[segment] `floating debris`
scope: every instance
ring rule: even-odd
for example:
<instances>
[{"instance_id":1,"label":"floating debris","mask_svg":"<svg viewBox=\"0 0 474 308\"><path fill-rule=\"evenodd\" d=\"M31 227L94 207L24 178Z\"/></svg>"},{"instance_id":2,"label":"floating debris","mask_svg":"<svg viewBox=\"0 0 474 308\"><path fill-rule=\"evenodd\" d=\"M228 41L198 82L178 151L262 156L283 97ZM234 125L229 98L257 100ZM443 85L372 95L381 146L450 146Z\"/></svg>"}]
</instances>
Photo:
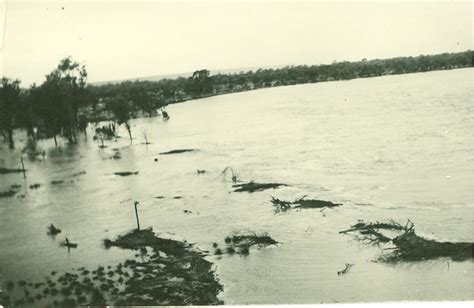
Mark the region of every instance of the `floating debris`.
<instances>
[{"instance_id":1,"label":"floating debris","mask_svg":"<svg viewBox=\"0 0 474 308\"><path fill-rule=\"evenodd\" d=\"M355 264L351 264L347 263L346 262L345 267L343 270L337 272L338 275L343 275L349 272L350 270L354 265Z\"/></svg>"},{"instance_id":2,"label":"floating debris","mask_svg":"<svg viewBox=\"0 0 474 308\"><path fill-rule=\"evenodd\" d=\"M138 171L133 172L127 171L123 172L114 172L114 174L120 176L125 176L136 175L140 172Z\"/></svg>"},{"instance_id":3,"label":"floating debris","mask_svg":"<svg viewBox=\"0 0 474 308\"><path fill-rule=\"evenodd\" d=\"M365 223L361 221L354 225L348 230L341 231L338 233L356 233L353 237L362 242L379 246L382 244L392 244L394 247L387 248L390 252L379 257L379 260L385 262L404 262L419 261L439 258L443 257L450 258L454 261L462 261L474 258L474 243L464 242L440 242L433 240L429 240L419 236L415 232L414 225L409 219L404 227L393 221L385 223L376 222L374 223ZM396 232L395 236L386 235L381 232L386 231Z\"/></svg>"},{"instance_id":4,"label":"floating debris","mask_svg":"<svg viewBox=\"0 0 474 308\"><path fill-rule=\"evenodd\" d=\"M241 184L234 184L233 187L236 188L233 192L247 192L252 193L256 191L261 191L269 189L274 189L283 186L287 186L286 184L276 183L256 183L253 181L250 182Z\"/></svg>"},{"instance_id":5,"label":"floating debris","mask_svg":"<svg viewBox=\"0 0 474 308\"><path fill-rule=\"evenodd\" d=\"M227 175L230 171L231 177L231 179L234 184L238 182L237 174L232 167L228 166L226 168L225 167L221 173L221 175L225 181L226 174Z\"/></svg>"},{"instance_id":6,"label":"floating debris","mask_svg":"<svg viewBox=\"0 0 474 308\"><path fill-rule=\"evenodd\" d=\"M296 199L293 201L289 201L281 200L272 196L271 202L275 207L276 212L282 212L293 209L316 209L314 208L320 209L331 208L343 205L341 204L333 203L329 201L320 200L316 199L304 199L308 196L303 196L302 198Z\"/></svg>"},{"instance_id":7,"label":"floating debris","mask_svg":"<svg viewBox=\"0 0 474 308\"><path fill-rule=\"evenodd\" d=\"M206 172L206 170L197 169L197 174L205 174Z\"/></svg>"},{"instance_id":8,"label":"floating debris","mask_svg":"<svg viewBox=\"0 0 474 308\"><path fill-rule=\"evenodd\" d=\"M65 240L60 243L60 246L70 248L77 248L78 246L78 244L77 243L73 243L69 241L67 237L66 236Z\"/></svg>"},{"instance_id":9,"label":"floating debris","mask_svg":"<svg viewBox=\"0 0 474 308\"><path fill-rule=\"evenodd\" d=\"M86 174L86 171L82 170L78 172L72 174L71 177L74 177Z\"/></svg>"},{"instance_id":10,"label":"floating debris","mask_svg":"<svg viewBox=\"0 0 474 308\"><path fill-rule=\"evenodd\" d=\"M188 152L192 152L199 151L196 149L177 149L175 150L168 151L166 152L162 152L158 154L163 155L178 154Z\"/></svg>"},{"instance_id":11,"label":"floating debris","mask_svg":"<svg viewBox=\"0 0 474 308\"><path fill-rule=\"evenodd\" d=\"M52 185L57 185L62 184L66 181L62 180L54 180L50 182Z\"/></svg>"}]
</instances>

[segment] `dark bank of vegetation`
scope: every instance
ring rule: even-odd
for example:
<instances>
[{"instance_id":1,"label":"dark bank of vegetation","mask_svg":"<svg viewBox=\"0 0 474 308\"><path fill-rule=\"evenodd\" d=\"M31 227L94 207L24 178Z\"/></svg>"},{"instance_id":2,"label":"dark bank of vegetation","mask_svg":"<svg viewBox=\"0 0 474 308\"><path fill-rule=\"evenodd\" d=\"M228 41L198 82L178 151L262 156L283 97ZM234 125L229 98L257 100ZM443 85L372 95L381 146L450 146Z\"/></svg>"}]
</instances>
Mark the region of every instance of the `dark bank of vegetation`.
<instances>
[{"instance_id":1,"label":"dark bank of vegetation","mask_svg":"<svg viewBox=\"0 0 474 308\"><path fill-rule=\"evenodd\" d=\"M232 74L221 74L211 75L209 70L204 69L194 72L192 76L187 78L165 79L158 81L127 81L119 83L96 86L88 84L86 67L68 58L61 60L57 68L48 74L41 85L32 85L27 89L20 88L20 81L2 78L0 85L0 131L10 148L14 147L13 129L18 128L25 128L32 141L38 138L53 138L56 144L60 136L75 144L79 132L84 132L89 123L97 123L101 121L109 121L115 125L125 125L129 139L133 139L130 118L146 115L151 116L157 114L157 110L170 104L203 97L277 86L300 84L378 76L460 68L473 66L474 52L470 50L465 52L412 57L401 57L389 59L364 60L357 62L335 62L331 64L290 66L276 69L262 69Z\"/></svg>"},{"instance_id":2,"label":"dark bank of vegetation","mask_svg":"<svg viewBox=\"0 0 474 308\"><path fill-rule=\"evenodd\" d=\"M283 212L294 209L318 209L331 208L336 207L342 205L342 204L333 203L329 201L320 200L316 199L306 199L307 196L304 196L293 201L288 201L279 199L272 196L271 201L275 208L276 212Z\"/></svg>"},{"instance_id":3,"label":"dark bank of vegetation","mask_svg":"<svg viewBox=\"0 0 474 308\"><path fill-rule=\"evenodd\" d=\"M73 271L61 274L54 271L42 282L12 281L7 283L6 292L0 293L1 303L6 306L19 306L30 307L34 305L61 307L123 305L204 305L223 304L216 296L223 288L216 279L211 263L203 258L203 254L193 249L191 244L157 237L150 228L145 230L135 230L114 240L104 240L106 247L117 247L123 249L129 249L138 252L138 258L130 259L116 265L100 266L92 270L81 267Z\"/></svg>"},{"instance_id":4,"label":"dark bank of vegetation","mask_svg":"<svg viewBox=\"0 0 474 308\"><path fill-rule=\"evenodd\" d=\"M417 235L415 231L414 225L410 220L403 226L393 221L382 223L378 222L372 223L359 222L347 230L339 232L353 234L355 239L364 243L379 246L384 244L393 246L386 249L390 252L384 254L379 257L380 261L389 263L398 262L407 262L427 260L441 258L449 258L455 261L462 261L474 258L474 243L462 242L440 242L433 240L426 239ZM383 234L386 231L391 234Z\"/></svg>"}]
</instances>

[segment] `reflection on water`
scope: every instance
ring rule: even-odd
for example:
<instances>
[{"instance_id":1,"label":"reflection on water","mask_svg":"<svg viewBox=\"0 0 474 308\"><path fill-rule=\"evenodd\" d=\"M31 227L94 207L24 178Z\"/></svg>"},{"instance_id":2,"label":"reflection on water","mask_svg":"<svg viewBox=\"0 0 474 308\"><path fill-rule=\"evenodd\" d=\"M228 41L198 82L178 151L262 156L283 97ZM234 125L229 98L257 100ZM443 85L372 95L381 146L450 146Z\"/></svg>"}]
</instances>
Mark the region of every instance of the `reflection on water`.
<instances>
[{"instance_id":1,"label":"reflection on water","mask_svg":"<svg viewBox=\"0 0 474 308\"><path fill-rule=\"evenodd\" d=\"M222 297L228 304L263 303L302 303L394 300L407 299L473 299L474 265L472 261L447 264L446 260L390 265L371 262L381 250L365 246L337 233L359 220L412 219L420 235L441 240L474 241L474 163L474 110L473 69L456 70L283 87L214 97L170 106L171 119L165 123L159 117L132 120L133 145L129 143L124 128L117 142L106 142L107 148L101 150L92 138L92 130L75 146L63 144L56 150L52 141L39 142L46 151L45 161L26 161L27 180L19 174L1 175L0 192L15 184L23 185L17 195L25 194L24 198L0 199L0 272L4 279L41 278L50 271L120 262L131 252L102 248L102 241L135 227L133 200L139 200L140 224L145 227L151 226L163 236L182 238L196 243L199 248L212 251L212 242L222 243L232 231L247 230L268 233L282 245L251 251L249 256L210 256L225 287ZM274 214L270 196L293 200L304 195L344 204L333 209L292 211ZM291 186L255 193L232 193L230 180L223 181L220 172L230 165L243 181L280 182ZM12 153L4 147L0 152L6 166L17 167L21 151ZM57 245L66 236L80 246L69 252ZM45 235L50 222L64 231L54 240ZM194 148L200 151L169 155L158 153L181 148ZM356 264L347 275L337 276L346 263ZM137 175L121 177L114 172L139 171ZM145 145L142 134L146 128L151 145ZM28 189L34 183L42 184L38 189ZM118 151L121 159L112 158ZM207 171L198 175L196 169Z\"/></svg>"}]
</instances>

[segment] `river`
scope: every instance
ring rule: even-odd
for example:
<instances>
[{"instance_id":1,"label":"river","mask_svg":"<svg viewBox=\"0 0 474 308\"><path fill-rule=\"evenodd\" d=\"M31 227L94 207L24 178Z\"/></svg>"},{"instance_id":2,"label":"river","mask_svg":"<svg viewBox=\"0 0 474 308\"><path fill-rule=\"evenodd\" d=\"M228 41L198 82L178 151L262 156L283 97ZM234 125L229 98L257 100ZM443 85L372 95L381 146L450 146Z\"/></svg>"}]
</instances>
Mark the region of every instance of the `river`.
<instances>
[{"instance_id":1,"label":"river","mask_svg":"<svg viewBox=\"0 0 474 308\"><path fill-rule=\"evenodd\" d=\"M118 142L106 141L106 149L99 149L90 127L87 138L81 136L79 144L71 146L62 141L56 150L52 140L40 141L39 146L47 151L45 160L26 160L27 180L20 174L0 175L0 192L15 184L23 185L16 197L0 199L0 272L3 280L41 279L51 271L116 263L130 256L130 252L103 248L101 240L121 234L135 227L133 200L141 202L138 208L142 227L152 227L159 235L188 240L203 250L213 251L212 243L223 245L225 237L234 231L245 230L265 232L281 244L275 247L252 249L247 257L237 255L209 256L224 287L221 297L226 304L261 304L419 300L449 300L474 299L474 261L449 262L445 259L412 263L389 264L373 262L381 252L379 248L367 246L340 232L360 220L368 221L393 219L403 224L408 219L414 222L418 235L443 241L474 241L474 68L279 87L212 97L169 106L170 121L163 121L161 117L132 119L133 146L129 142L125 128L121 127ZM344 204L333 209L292 211L276 214L270 201L271 196L292 200L303 195ZM227 166L232 166L241 181L280 182L290 186L254 193L233 193L229 177L224 180L220 173ZM62 229L59 239L68 238L80 246L68 252L46 235L46 228L51 222ZM2 145L0 156L6 167L19 167L20 150L12 152ZM200 151L162 156L157 153L180 148L192 148ZM113 174L118 171L139 171L138 175L120 177ZM337 276L346 263L355 264L348 274ZM119 148L121 159L112 159L114 148ZM25 136L18 132L18 150ZM145 130L151 145L143 144ZM42 185L36 189L27 188L36 182ZM56 180L66 180L61 185L50 184ZM198 175L196 169L204 169L207 173Z\"/></svg>"}]
</instances>

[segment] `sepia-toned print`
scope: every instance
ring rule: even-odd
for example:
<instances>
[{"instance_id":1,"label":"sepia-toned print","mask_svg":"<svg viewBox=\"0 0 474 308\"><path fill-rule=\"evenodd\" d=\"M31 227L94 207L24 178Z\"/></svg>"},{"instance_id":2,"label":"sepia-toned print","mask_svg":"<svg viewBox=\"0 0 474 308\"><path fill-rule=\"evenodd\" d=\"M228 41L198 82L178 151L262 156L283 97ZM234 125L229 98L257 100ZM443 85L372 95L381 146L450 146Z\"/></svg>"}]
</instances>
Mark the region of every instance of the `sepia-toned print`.
<instances>
[{"instance_id":1,"label":"sepia-toned print","mask_svg":"<svg viewBox=\"0 0 474 308\"><path fill-rule=\"evenodd\" d=\"M12 1L0 2L1 47L0 75L0 307L247 305L314 304L431 301L474 301L474 254L474 129L473 2L443 1L434 2L212 1Z\"/></svg>"}]
</instances>

